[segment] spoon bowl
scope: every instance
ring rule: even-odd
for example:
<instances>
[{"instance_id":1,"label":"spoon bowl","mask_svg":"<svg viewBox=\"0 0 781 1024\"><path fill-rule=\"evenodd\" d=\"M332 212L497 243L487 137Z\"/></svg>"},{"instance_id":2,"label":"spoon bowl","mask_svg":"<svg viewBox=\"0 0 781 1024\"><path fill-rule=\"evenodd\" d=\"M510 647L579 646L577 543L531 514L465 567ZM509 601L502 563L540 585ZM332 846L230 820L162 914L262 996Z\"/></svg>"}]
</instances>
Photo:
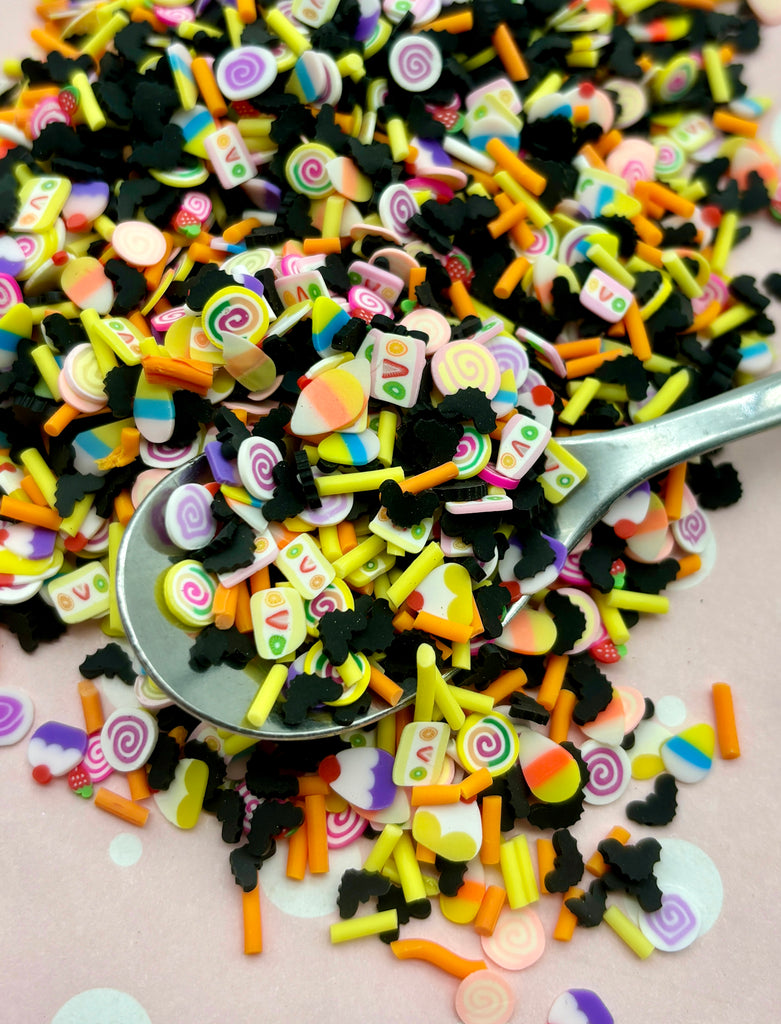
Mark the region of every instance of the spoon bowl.
<instances>
[{"instance_id":1,"label":"spoon bowl","mask_svg":"<svg viewBox=\"0 0 781 1024\"><path fill-rule=\"evenodd\" d=\"M146 673L177 704L194 715L234 733L273 741L322 738L340 733L349 727L335 723L328 713L314 713L298 726L289 726L275 710L259 730L246 721L245 714L271 664L255 658L244 671L222 664L197 673L188 664L194 635L171 621L162 610L158 584L164 573L183 552L169 541L164 524L166 503L179 485L211 481L207 459L202 455L169 473L142 501L125 530L117 557L116 578L118 609L127 637ZM781 424L781 373L650 422L603 433L556 440L586 466L589 475L556 509L555 527L547 532L571 550L617 499L639 483L683 461L716 449L728 442ZM349 729L371 725L414 699L414 687L409 689L394 708L376 698L366 713L357 717ZM529 595L522 595L505 613L505 624L527 603Z\"/></svg>"}]
</instances>

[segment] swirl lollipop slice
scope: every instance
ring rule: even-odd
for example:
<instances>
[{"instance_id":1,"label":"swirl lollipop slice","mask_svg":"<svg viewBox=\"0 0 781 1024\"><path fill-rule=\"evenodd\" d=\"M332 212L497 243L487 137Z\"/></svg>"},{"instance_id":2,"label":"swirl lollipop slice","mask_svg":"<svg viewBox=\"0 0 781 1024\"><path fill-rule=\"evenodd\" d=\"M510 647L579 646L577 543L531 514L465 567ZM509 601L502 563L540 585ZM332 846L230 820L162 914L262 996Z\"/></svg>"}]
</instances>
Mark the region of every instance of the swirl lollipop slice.
<instances>
[{"instance_id":1,"label":"swirl lollipop slice","mask_svg":"<svg viewBox=\"0 0 781 1024\"><path fill-rule=\"evenodd\" d=\"M133 266L140 267L153 266L165 257L167 249L166 239L162 232L152 224L133 220L118 223L112 233L111 244L120 258Z\"/></svg>"},{"instance_id":2,"label":"swirl lollipop slice","mask_svg":"<svg viewBox=\"0 0 781 1024\"><path fill-rule=\"evenodd\" d=\"M220 90L224 97L231 100L244 100L258 95L266 91L277 77L277 63L271 51L262 46L246 45L227 50L220 56L215 68L215 77Z\"/></svg>"},{"instance_id":3,"label":"swirl lollipop slice","mask_svg":"<svg viewBox=\"0 0 781 1024\"><path fill-rule=\"evenodd\" d=\"M249 437L242 442L239 448L237 460L238 473L243 485L250 494L262 500L269 500L273 495L276 485L272 475L274 467L283 461L282 453L274 442L262 437Z\"/></svg>"},{"instance_id":4,"label":"swirl lollipop slice","mask_svg":"<svg viewBox=\"0 0 781 1024\"><path fill-rule=\"evenodd\" d=\"M118 708L107 718L101 730L100 741L105 759L114 770L128 773L142 767L150 756L158 737L158 726L156 718L144 710Z\"/></svg>"},{"instance_id":5,"label":"swirl lollipop slice","mask_svg":"<svg viewBox=\"0 0 781 1024\"><path fill-rule=\"evenodd\" d=\"M386 187L380 195L378 202L378 211L383 225L393 232L403 241L410 241L415 237L415 233L407 226L408 220L419 212L418 204L411 190L402 183L396 183Z\"/></svg>"},{"instance_id":6,"label":"swirl lollipop slice","mask_svg":"<svg viewBox=\"0 0 781 1024\"><path fill-rule=\"evenodd\" d=\"M432 378L437 389L444 395L455 394L458 390L472 387L479 388L489 399L494 397L499 389L501 378L501 373L496 358L481 344L470 341L459 341L446 344L435 352L431 362Z\"/></svg>"},{"instance_id":7,"label":"swirl lollipop slice","mask_svg":"<svg viewBox=\"0 0 781 1024\"><path fill-rule=\"evenodd\" d=\"M504 976L496 972L486 969L475 971L467 975L458 986L455 1002L456 1012L462 1024L506 1024L512 1017L515 1007L515 997L512 987Z\"/></svg>"},{"instance_id":8,"label":"swirl lollipop slice","mask_svg":"<svg viewBox=\"0 0 781 1024\"><path fill-rule=\"evenodd\" d=\"M470 715L458 733L456 744L459 759L467 771L474 772L484 767L495 777L504 774L515 764L519 753L519 742L514 726L510 719L496 711L489 715Z\"/></svg>"},{"instance_id":9,"label":"swirl lollipop slice","mask_svg":"<svg viewBox=\"0 0 781 1024\"><path fill-rule=\"evenodd\" d=\"M517 910L503 909L492 934L480 936L484 954L500 967L516 971L525 969L535 963L543 954L545 947L545 932L539 917L532 907L524 907Z\"/></svg>"},{"instance_id":10,"label":"swirl lollipop slice","mask_svg":"<svg viewBox=\"0 0 781 1024\"><path fill-rule=\"evenodd\" d=\"M343 811L328 812L326 816L326 824L327 844L330 849L340 849L351 844L362 835L368 825L368 820L362 816L353 808L347 806Z\"/></svg>"},{"instance_id":11,"label":"swirl lollipop slice","mask_svg":"<svg viewBox=\"0 0 781 1024\"><path fill-rule=\"evenodd\" d=\"M642 932L657 949L666 952L674 952L686 948L699 936L701 929L700 916L696 907L682 890L670 889L664 891L662 897L662 905L658 910L651 912L640 910L639 925Z\"/></svg>"},{"instance_id":12,"label":"swirl lollipop slice","mask_svg":"<svg viewBox=\"0 0 781 1024\"><path fill-rule=\"evenodd\" d=\"M34 714L34 709L32 701L26 693L10 688L4 688L0 692L0 746L12 745L22 739L27 733L32 725Z\"/></svg>"},{"instance_id":13,"label":"swirl lollipop slice","mask_svg":"<svg viewBox=\"0 0 781 1024\"><path fill-rule=\"evenodd\" d=\"M221 289L211 296L204 305L202 316L202 322L204 333L217 348L223 349L226 334L236 335L253 343L260 341L266 333L269 321L268 309L261 296L247 288L236 285Z\"/></svg>"},{"instance_id":14,"label":"swirl lollipop slice","mask_svg":"<svg viewBox=\"0 0 781 1024\"><path fill-rule=\"evenodd\" d=\"M212 622L214 617L213 604L216 584L200 563L192 559L186 559L171 567L165 574L163 589L166 608L181 622L190 627L202 627Z\"/></svg>"},{"instance_id":15,"label":"swirl lollipop slice","mask_svg":"<svg viewBox=\"0 0 781 1024\"><path fill-rule=\"evenodd\" d=\"M581 748L581 755L590 773L590 779L584 789L584 799L589 804L598 805L610 803L620 798L627 789L631 776L631 766L628 756L621 747L611 747L594 740L588 740Z\"/></svg>"},{"instance_id":16,"label":"swirl lollipop slice","mask_svg":"<svg viewBox=\"0 0 781 1024\"><path fill-rule=\"evenodd\" d=\"M93 784L103 781L111 775L114 770L107 760L102 746L100 733L96 732L89 737L85 754L81 764Z\"/></svg>"},{"instance_id":17,"label":"swirl lollipop slice","mask_svg":"<svg viewBox=\"0 0 781 1024\"><path fill-rule=\"evenodd\" d=\"M327 146L316 143L304 143L291 151L285 163L285 177L293 190L314 199L326 197L334 191L328 171L328 165L337 155Z\"/></svg>"},{"instance_id":18,"label":"swirl lollipop slice","mask_svg":"<svg viewBox=\"0 0 781 1024\"><path fill-rule=\"evenodd\" d=\"M211 512L212 495L206 487L197 483L189 483L177 488L168 500L165 510L165 528L170 540L183 550L194 551L208 544L216 534L217 526Z\"/></svg>"},{"instance_id":19,"label":"swirl lollipop slice","mask_svg":"<svg viewBox=\"0 0 781 1024\"><path fill-rule=\"evenodd\" d=\"M482 434L470 425L464 427L464 432L452 460L459 468L459 479L466 480L482 471L488 465L491 455L491 441L487 434Z\"/></svg>"},{"instance_id":20,"label":"swirl lollipop slice","mask_svg":"<svg viewBox=\"0 0 781 1024\"><path fill-rule=\"evenodd\" d=\"M443 66L442 56L439 49L433 41L423 36L402 34L391 47L388 57L389 72L396 83L408 92L424 92L436 84L442 74Z\"/></svg>"}]
</instances>

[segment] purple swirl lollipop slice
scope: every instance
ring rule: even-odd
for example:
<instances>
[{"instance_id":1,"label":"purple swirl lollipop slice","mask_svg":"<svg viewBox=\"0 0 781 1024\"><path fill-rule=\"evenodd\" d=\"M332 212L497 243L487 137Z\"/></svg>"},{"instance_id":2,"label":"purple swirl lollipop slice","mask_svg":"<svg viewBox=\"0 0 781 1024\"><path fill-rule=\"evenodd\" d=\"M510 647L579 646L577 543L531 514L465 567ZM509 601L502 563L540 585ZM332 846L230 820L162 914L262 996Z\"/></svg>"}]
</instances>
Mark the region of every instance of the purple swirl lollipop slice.
<instances>
[{"instance_id":1,"label":"purple swirl lollipop slice","mask_svg":"<svg viewBox=\"0 0 781 1024\"><path fill-rule=\"evenodd\" d=\"M0 746L11 745L22 739L27 733L32 725L34 714L33 703L27 694L11 688L4 688L0 690Z\"/></svg>"},{"instance_id":2,"label":"purple swirl lollipop slice","mask_svg":"<svg viewBox=\"0 0 781 1024\"><path fill-rule=\"evenodd\" d=\"M177 488L168 500L165 510L165 528L171 542L186 551L194 551L209 543L216 534L217 526L211 512L212 495L206 487L197 483L188 483Z\"/></svg>"},{"instance_id":3,"label":"purple swirl lollipop slice","mask_svg":"<svg viewBox=\"0 0 781 1024\"><path fill-rule=\"evenodd\" d=\"M158 737L158 729L157 720L146 711L123 708L119 708L106 719L100 734L101 745L105 759L113 769L127 773L143 766L151 754Z\"/></svg>"}]
</instances>

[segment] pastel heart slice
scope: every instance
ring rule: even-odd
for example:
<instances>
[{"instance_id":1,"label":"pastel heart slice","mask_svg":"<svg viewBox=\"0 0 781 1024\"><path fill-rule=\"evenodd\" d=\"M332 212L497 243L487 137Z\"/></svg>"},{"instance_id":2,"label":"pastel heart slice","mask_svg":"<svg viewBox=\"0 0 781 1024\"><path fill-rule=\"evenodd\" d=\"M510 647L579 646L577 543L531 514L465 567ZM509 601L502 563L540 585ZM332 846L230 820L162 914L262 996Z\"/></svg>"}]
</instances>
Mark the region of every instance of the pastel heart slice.
<instances>
[{"instance_id":1,"label":"pastel heart slice","mask_svg":"<svg viewBox=\"0 0 781 1024\"><path fill-rule=\"evenodd\" d=\"M524 607L509 621L495 643L500 647L520 654L539 655L547 653L556 641L557 631L553 618L544 612Z\"/></svg>"},{"instance_id":2,"label":"pastel heart slice","mask_svg":"<svg viewBox=\"0 0 781 1024\"><path fill-rule=\"evenodd\" d=\"M459 802L454 804L422 806L415 813L412 825L412 835L415 840L448 860L457 861L468 861L476 856L482 842L482 826L479 808L476 803Z\"/></svg>"},{"instance_id":3,"label":"pastel heart slice","mask_svg":"<svg viewBox=\"0 0 781 1024\"><path fill-rule=\"evenodd\" d=\"M202 761L190 758L183 758L178 763L173 781L168 789L154 794L155 803L165 818L175 826L182 829L192 829L197 822L202 808L208 780L208 766Z\"/></svg>"}]
</instances>

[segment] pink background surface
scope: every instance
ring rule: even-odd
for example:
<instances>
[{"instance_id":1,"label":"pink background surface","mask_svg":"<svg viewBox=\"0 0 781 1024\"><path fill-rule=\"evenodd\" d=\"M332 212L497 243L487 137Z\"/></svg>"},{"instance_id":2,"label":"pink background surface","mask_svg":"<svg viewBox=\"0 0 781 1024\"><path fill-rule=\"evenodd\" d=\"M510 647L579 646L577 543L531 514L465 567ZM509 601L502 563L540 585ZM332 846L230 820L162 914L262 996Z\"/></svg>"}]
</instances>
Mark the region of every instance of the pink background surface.
<instances>
[{"instance_id":1,"label":"pink background surface","mask_svg":"<svg viewBox=\"0 0 781 1024\"><path fill-rule=\"evenodd\" d=\"M153 1023L196 1022L319 1020L451 1022L456 980L424 964L397 962L386 947L372 939L336 947L329 945L328 927L337 915L305 920L280 911L263 893L264 952L259 958L243 956L240 894L231 877L218 822L206 814L191 833L179 832L152 805L148 826L137 832L144 849L136 865L121 868L108 856L115 835L134 830L72 795L62 781L43 788L31 781L24 744L0 750L0 876L3 886L0 932L0 1019L11 1024L48 1024L69 999L90 988L116 989L137 999ZM743 755L737 762L715 760L712 772L700 785L680 787L678 816L667 829L632 828L633 837L672 835L698 844L714 861L724 881L724 908L714 928L687 950L639 961L607 927L577 932L569 945L550 942L543 958L527 971L508 975L517 997L515 1020L542 1024L555 997L568 987L590 987L600 994L619 1023L759 1024L777 1009L777 973L781 955L781 916L777 894L781 816L779 797L781 558L778 475L780 432L734 444L728 454L740 470L745 497L737 507L710 514L719 549L714 569L699 587L673 592L671 614L663 620L647 618L632 633L627 658L608 672L614 684L634 685L654 700L671 693L687 701L687 723L711 720L710 685L723 679L733 686ZM36 703L36 725L50 718L82 724L76 688L82 657L107 642L98 628L86 626L28 658L6 632L0 633L0 681L25 689ZM633 783L623 800L606 808L588 808L574 832L586 857L613 824L624 823L623 806L648 791L648 784ZM729 266L762 275L781 266L780 228L768 222ZM469 958L482 955L474 931L445 922L436 909L429 922L409 924L402 935L433 937ZM768 30L762 56L748 65L756 90L781 98L780 29ZM19 55L33 51L24 38L31 19L25 5L5 1L4 50ZM124 1014L73 1017L81 1024L145 1024L145 1017ZM558 897L544 897L538 908L549 935L558 911ZM106 714L119 686L103 687ZM301 890L306 902L314 884L308 879ZM767 137L777 113L765 118ZM260 878L270 885L268 864ZM123 791L115 777L108 785Z\"/></svg>"}]
</instances>

